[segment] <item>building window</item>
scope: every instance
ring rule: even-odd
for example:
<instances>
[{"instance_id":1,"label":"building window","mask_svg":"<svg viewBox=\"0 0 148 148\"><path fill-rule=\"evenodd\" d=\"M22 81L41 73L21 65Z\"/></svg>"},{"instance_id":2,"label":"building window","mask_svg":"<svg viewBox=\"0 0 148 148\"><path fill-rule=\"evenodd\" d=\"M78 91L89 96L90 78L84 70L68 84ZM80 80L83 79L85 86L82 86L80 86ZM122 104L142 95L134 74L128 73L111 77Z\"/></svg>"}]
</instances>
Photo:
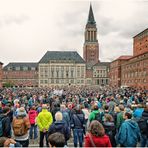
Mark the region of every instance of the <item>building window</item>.
<instances>
[{"instance_id":1,"label":"building window","mask_svg":"<svg viewBox=\"0 0 148 148\"><path fill-rule=\"evenodd\" d=\"M66 78L68 78L69 74L68 75L68 71L66 71Z\"/></svg>"},{"instance_id":2,"label":"building window","mask_svg":"<svg viewBox=\"0 0 148 148\"><path fill-rule=\"evenodd\" d=\"M35 67L31 67L31 70L36 70L36 68Z\"/></svg>"},{"instance_id":3,"label":"building window","mask_svg":"<svg viewBox=\"0 0 148 148\"><path fill-rule=\"evenodd\" d=\"M51 71L51 76L53 79L54 75L54 71Z\"/></svg>"},{"instance_id":4,"label":"building window","mask_svg":"<svg viewBox=\"0 0 148 148\"><path fill-rule=\"evenodd\" d=\"M64 78L64 71L62 69L61 74L61 78Z\"/></svg>"},{"instance_id":5,"label":"building window","mask_svg":"<svg viewBox=\"0 0 148 148\"><path fill-rule=\"evenodd\" d=\"M57 79L59 76L59 71L56 71L57 75Z\"/></svg>"},{"instance_id":6,"label":"building window","mask_svg":"<svg viewBox=\"0 0 148 148\"><path fill-rule=\"evenodd\" d=\"M16 67L16 71L17 69L19 72L20 68L21 67Z\"/></svg>"},{"instance_id":7,"label":"building window","mask_svg":"<svg viewBox=\"0 0 148 148\"><path fill-rule=\"evenodd\" d=\"M28 67L23 67L23 70L26 71L28 70Z\"/></svg>"},{"instance_id":8,"label":"building window","mask_svg":"<svg viewBox=\"0 0 148 148\"><path fill-rule=\"evenodd\" d=\"M59 83L59 81L60 80L56 79L56 83Z\"/></svg>"},{"instance_id":9,"label":"building window","mask_svg":"<svg viewBox=\"0 0 148 148\"><path fill-rule=\"evenodd\" d=\"M54 79L51 79L51 83L54 83Z\"/></svg>"},{"instance_id":10,"label":"building window","mask_svg":"<svg viewBox=\"0 0 148 148\"><path fill-rule=\"evenodd\" d=\"M72 85L74 82L74 80L69 81L71 82Z\"/></svg>"},{"instance_id":11,"label":"building window","mask_svg":"<svg viewBox=\"0 0 148 148\"><path fill-rule=\"evenodd\" d=\"M81 71L77 70L77 77L80 77L80 72Z\"/></svg>"},{"instance_id":12,"label":"building window","mask_svg":"<svg viewBox=\"0 0 148 148\"><path fill-rule=\"evenodd\" d=\"M71 78L75 77L74 76L74 72L75 71L71 70Z\"/></svg>"}]
</instances>

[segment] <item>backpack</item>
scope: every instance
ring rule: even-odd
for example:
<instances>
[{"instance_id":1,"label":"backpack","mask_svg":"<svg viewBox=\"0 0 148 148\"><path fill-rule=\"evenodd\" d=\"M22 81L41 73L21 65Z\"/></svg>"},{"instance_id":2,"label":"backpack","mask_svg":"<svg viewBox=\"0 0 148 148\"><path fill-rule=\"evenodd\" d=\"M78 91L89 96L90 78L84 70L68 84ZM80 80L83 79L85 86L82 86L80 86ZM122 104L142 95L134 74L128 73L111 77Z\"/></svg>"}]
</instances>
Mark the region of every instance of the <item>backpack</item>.
<instances>
[{"instance_id":1,"label":"backpack","mask_svg":"<svg viewBox=\"0 0 148 148\"><path fill-rule=\"evenodd\" d=\"M13 121L13 127L14 135L17 136L21 136L26 134L25 125L24 119L22 118L15 118Z\"/></svg>"},{"instance_id":2,"label":"backpack","mask_svg":"<svg viewBox=\"0 0 148 148\"><path fill-rule=\"evenodd\" d=\"M93 120L96 120L100 122L102 122L102 120L100 112L99 112L95 114L95 119Z\"/></svg>"},{"instance_id":3,"label":"backpack","mask_svg":"<svg viewBox=\"0 0 148 148\"><path fill-rule=\"evenodd\" d=\"M148 128L148 119L140 118L137 122L141 132L141 134L147 134Z\"/></svg>"},{"instance_id":4,"label":"backpack","mask_svg":"<svg viewBox=\"0 0 148 148\"><path fill-rule=\"evenodd\" d=\"M3 135L3 124L2 121L3 123L3 118L0 118L0 137L4 136Z\"/></svg>"}]
</instances>

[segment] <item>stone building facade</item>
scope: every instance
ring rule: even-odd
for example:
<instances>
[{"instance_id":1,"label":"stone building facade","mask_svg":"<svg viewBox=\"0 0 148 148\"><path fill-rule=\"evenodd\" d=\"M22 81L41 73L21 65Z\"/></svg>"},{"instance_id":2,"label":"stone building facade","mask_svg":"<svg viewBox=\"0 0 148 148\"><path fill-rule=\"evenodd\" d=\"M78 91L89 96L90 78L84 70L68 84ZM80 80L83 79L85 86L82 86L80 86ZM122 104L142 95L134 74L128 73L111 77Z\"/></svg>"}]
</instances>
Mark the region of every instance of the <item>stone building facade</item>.
<instances>
[{"instance_id":1,"label":"stone building facade","mask_svg":"<svg viewBox=\"0 0 148 148\"><path fill-rule=\"evenodd\" d=\"M0 62L0 88L2 88L2 84L3 74L3 67L2 69L3 64L4 63Z\"/></svg>"},{"instance_id":2,"label":"stone building facade","mask_svg":"<svg viewBox=\"0 0 148 148\"><path fill-rule=\"evenodd\" d=\"M108 62L102 62L95 64L93 67L93 85L97 85L104 86L109 84L109 74L108 76L109 72L110 68L109 70L109 64L111 63Z\"/></svg>"},{"instance_id":3,"label":"stone building facade","mask_svg":"<svg viewBox=\"0 0 148 148\"><path fill-rule=\"evenodd\" d=\"M3 70L3 83L9 83L13 85L13 86L24 87L37 87L38 85L38 63L10 63L4 67Z\"/></svg>"},{"instance_id":4,"label":"stone building facade","mask_svg":"<svg viewBox=\"0 0 148 148\"><path fill-rule=\"evenodd\" d=\"M76 85L85 85L85 83L86 65L84 61L78 53L74 51L75 52L69 51L48 51L42 58L39 62L39 87L46 87L53 86Z\"/></svg>"}]
</instances>

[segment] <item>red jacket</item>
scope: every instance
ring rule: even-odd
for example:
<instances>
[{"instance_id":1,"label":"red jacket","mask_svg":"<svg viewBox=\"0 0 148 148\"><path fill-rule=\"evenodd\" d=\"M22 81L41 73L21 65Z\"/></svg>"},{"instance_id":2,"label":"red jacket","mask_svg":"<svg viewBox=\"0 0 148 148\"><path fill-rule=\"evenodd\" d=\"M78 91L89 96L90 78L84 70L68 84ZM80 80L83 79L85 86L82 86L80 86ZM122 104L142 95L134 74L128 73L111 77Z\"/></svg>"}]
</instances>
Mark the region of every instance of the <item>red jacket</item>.
<instances>
[{"instance_id":1,"label":"red jacket","mask_svg":"<svg viewBox=\"0 0 148 148\"><path fill-rule=\"evenodd\" d=\"M38 114L36 110L30 110L28 113L30 124L35 124L35 120Z\"/></svg>"},{"instance_id":2,"label":"red jacket","mask_svg":"<svg viewBox=\"0 0 148 148\"><path fill-rule=\"evenodd\" d=\"M109 137L106 135L102 136L104 137L99 137L93 136L93 135L89 133L92 137L92 139L96 147L112 147L112 145L111 145ZM93 146L90 139L89 135L87 134L85 137L84 144L85 142L85 146L83 147L93 147Z\"/></svg>"}]
</instances>

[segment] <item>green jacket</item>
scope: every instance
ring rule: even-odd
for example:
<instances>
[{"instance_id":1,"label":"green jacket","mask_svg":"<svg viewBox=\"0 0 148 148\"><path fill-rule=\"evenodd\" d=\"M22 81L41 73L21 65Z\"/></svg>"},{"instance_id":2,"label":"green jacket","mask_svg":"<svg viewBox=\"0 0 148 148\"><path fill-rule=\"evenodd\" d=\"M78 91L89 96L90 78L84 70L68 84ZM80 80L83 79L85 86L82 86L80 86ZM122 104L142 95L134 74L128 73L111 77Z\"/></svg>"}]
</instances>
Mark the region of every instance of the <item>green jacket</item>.
<instances>
[{"instance_id":1,"label":"green jacket","mask_svg":"<svg viewBox=\"0 0 148 148\"><path fill-rule=\"evenodd\" d=\"M89 121L93 121L95 119L95 115L100 112L98 111L100 110L95 110L91 112L89 116Z\"/></svg>"},{"instance_id":2,"label":"green jacket","mask_svg":"<svg viewBox=\"0 0 148 148\"><path fill-rule=\"evenodd\" d=\"M116 129L117 127L119 129L121 125L124 121L123 116L123 112L121 112L117 114Z\"/></svg>"},{"instance_id":3,"label":"green jacket","mask_svg":"<svg viewBox=\"0 0 148 148\"><path fill-rule=\"evenodd\" d=\"M39 128L40 131L43 131L44 127L48 132L48 130L53 121L53 118L51 113L46 109L42 109L42 111L38 114L37 119L37 124Z\"/></svg>"}]
</instances>

